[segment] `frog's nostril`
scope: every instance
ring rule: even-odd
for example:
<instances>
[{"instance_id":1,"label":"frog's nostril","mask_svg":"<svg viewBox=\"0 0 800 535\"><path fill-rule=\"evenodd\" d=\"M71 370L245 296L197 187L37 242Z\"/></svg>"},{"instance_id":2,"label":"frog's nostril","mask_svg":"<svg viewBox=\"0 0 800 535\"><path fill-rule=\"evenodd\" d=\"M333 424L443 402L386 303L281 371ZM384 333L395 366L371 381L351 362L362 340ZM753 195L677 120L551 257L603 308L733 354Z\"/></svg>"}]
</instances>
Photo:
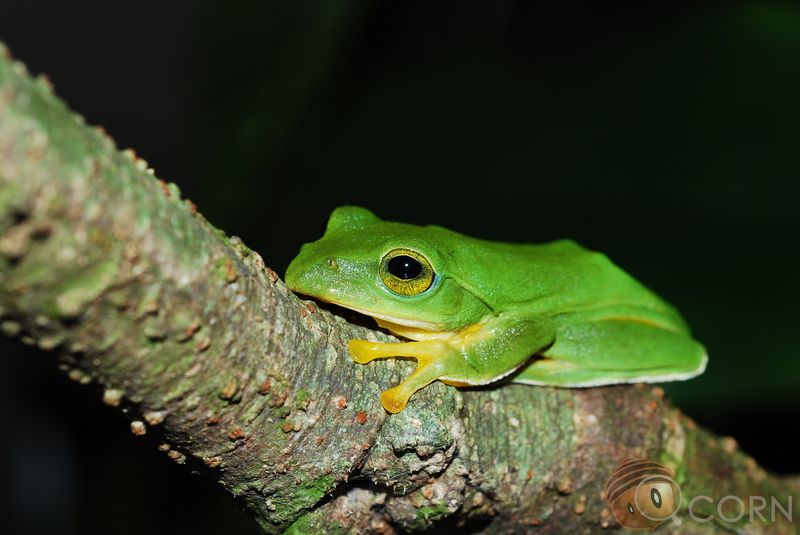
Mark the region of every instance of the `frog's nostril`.
<instances>
[{"instance_id":1,"label":"frog's nostril","mask_svg":"<svg viewBox=\"0 0 800 535\"><path fill-rule=\"evenodd\" d=\"M332 269L337 271L339 267L338 263L335 258L329 258L327 261L328 266Z\"/></svg>"}]
</instances>

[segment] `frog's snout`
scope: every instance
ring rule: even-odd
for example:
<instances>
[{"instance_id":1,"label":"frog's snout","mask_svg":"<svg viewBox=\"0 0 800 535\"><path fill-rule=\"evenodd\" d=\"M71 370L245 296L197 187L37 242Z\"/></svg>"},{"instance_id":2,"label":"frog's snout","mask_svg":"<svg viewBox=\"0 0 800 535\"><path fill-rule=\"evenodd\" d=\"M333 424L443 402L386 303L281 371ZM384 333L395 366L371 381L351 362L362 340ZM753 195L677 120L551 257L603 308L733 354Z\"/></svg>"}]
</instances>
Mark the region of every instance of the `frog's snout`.
<instances>
[{"instance_id":1,"label":"frog's snout","mask_svg":"<svg viewBox=\"0 0 800 535\"><path fill-rule=\"evenodd\" d=\"M286 284L289 289L293 291L302 291L304 285L303 281L308 275L309 271L308 266L304 265L305 263L296 258L289 265L286 270L284 278Z\"/></svg>"},{"instance_id":2,"label":"frog's snout","mask_svg":"<svg viewBox=\"0 0 800 535\"><path fill-rule=\"evenodd\" d=\"M287 287L291 290L295 290L297 281L298 274L296 272L297 270L293 267L295 263L291 263L287 268L284 276L284 280Z\"/></svg>"},{"instance_id":3,"label":"frog's snout","mask_svg":"<svg viewBox=\"0 0 800 535\"><path fill-rule=\"evenodd\" d=\"M341 262L334 257L325 257L314 260L298 257L290 263L285 272L285 283L290 290L307 295L319 295L323 290L334 286L341 268Z\"/></svg>"}]
</instances>

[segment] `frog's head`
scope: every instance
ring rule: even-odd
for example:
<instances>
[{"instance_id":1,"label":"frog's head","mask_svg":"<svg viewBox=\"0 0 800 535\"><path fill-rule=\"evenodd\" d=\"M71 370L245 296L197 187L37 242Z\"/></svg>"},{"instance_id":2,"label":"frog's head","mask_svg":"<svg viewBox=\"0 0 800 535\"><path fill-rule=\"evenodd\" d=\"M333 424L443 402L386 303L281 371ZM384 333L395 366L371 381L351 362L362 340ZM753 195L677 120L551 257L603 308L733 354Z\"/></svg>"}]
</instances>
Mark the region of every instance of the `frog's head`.
<instances>
[{"instance_id":1,"label":"frog's head","mask_svg":"<svg viewBox=\"0 0 800 535\"><path fill-rule=\"evenodd\" d=\"M458 243L457 233L439 227L421 226L383 221L362 207L339 207L331 214L325 233L320 240L305 245L286 270L286 285L293 291L348 308L386 322L433 331L453 330L473 324L486 314L488 307L461 285L448 244Z\"/></svg>"}]
</instances>

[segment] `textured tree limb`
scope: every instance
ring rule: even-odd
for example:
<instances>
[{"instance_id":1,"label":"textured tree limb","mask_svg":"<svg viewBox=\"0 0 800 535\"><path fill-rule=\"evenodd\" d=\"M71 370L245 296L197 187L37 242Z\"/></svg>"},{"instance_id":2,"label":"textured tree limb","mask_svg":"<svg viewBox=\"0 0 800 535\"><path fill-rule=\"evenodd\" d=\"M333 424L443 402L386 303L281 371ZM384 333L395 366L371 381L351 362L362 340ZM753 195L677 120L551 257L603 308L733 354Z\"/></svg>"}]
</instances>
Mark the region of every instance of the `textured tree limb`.
<instances>
[{"instance_id":1,"label":"textured tree limb","mask_svg":"<svg viewBox=\"0 0 800 535\"><path fill-rule=\"evenodd\" d=\"M631 456L657 459L673 468L686 496L777 496L783 505L799 484L772 476L736 448L735 440L713 437L664 401L661 389L639 386L565 390L514 385L462 391L436 383L418 393L404 412L389 416L380 406L379 393L409 373L410 363L387 361L361 366L351 363L345 346L351 337L390 340L389 335L352 324L293 295L255 252L211 226L173 184L160 182L132 151L119 152L106 134L83 123L54 96L46 79L32 79L0 44L0 317L3 333L57 353L59 364L73 380L101 385L105 403L127 409L135 435L145 432L158 436L167 455L215 480L239 498L265 532L416 531L447 523L497 532L579 533L617 526L600 494L606 479L620 459ZM792 533L791 524L754 523L731 528L748 533ZM721 523L701 524L685 520L664 529L682 533L715 533Z\"/></svg>"}]
</instances>

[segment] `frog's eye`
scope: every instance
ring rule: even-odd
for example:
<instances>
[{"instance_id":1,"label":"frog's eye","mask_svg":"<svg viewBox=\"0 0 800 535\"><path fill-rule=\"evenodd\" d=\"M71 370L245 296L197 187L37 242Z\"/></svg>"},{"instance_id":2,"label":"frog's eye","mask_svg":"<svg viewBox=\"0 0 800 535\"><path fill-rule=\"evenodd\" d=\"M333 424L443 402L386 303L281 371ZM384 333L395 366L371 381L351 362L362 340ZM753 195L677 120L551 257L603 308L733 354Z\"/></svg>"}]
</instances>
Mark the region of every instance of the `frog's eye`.
<instances>
[{"instance_id":1,"label":"frog's eye","mask_svg":"<svg viewBox=\"0 0 800 535\"><path fill-rule=\"evenodd\" d=\"M411 296L420 294L429 288L433 282L435 274L428 260L418 252L408 249L399 248L388 252L382 259L380 267L380 276L385 285L392 291L398 294Z\"/></svg>"}]
</instances>

